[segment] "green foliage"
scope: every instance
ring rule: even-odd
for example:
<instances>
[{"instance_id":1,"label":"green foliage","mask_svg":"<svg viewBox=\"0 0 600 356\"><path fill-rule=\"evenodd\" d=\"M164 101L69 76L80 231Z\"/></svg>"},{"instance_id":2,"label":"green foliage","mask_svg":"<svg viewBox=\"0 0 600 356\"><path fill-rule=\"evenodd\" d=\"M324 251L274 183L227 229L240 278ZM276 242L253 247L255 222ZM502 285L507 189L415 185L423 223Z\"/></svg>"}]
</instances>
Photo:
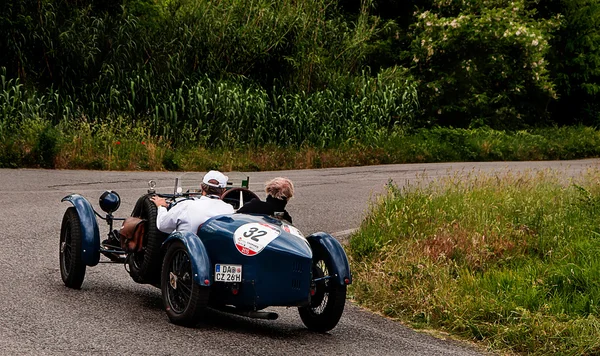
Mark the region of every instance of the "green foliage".
<instances>
[{"instance_id":1,"label":"green foliage","mask_svg":"<svg viewBox=\"0 0 600 356\"><path fill-rule=\"evenodd\" d=\"M170 171L177 171L181 169L180 165L177 161L176 154L172 151L167 151L167 152L164 156L162 162L162 166L163 164L164 168Z\"/></svg>"},{"instance_id":2,"label":"green foliage","mask_svg":"<svg viewBox=\"0 0 600 356\"><path fill-rule=\"evenodd\" d=\"M561 27L554 32L551 42L552 48L549 58L558 93L560 97L553 109L557 121L565 124L580 123L597 126L600 122L600 105L597 99L600 94L600 2L596 0L562 0L553 2L557 4L548 11L552 15L561 17Z\"/></svg>"},{"instance_id":3,"label":"green foliage","mask_svg":"<svg viewBox=\"0 0 600 356\"><path fill-rule=\"evenodd\" d=\"M394 134L386 136L371 142L371 147L381 147L385 153L378 163L422 162L485 161L553 160L570 159L600 156L600 135L597 130L586 127L543 128L539 129L515 131L501 131L484 128L472 129L453 129L437 127L430 129L422 129L410 134Z\"/></svg>"},{"instance_id":4,"label":"green foliage","mask_svg":"<svg viewBox=\"0 0 600 356\"><path fill-rule=\"evenodd\" d=\"M369 154L383 162L581 157L596 154L594 134L586 148L572 136L558 144L532 131L519 136L514 130L556 124L597 124L599 4L597 0L516 0L474 0L464 1L414 0L399 2L384 0L307 0L287 2L268 0L247 1L135 0L117 1L20 0L0 3L0 30L7 35L0 38L1 97L0 135L7 137L23 128L23 122L48 122L55 127L87 122L94 132L116 120L132 127L147 126L149 135L173 148L199 145L210 148L271 145L320 149L359 146L376 148L356 161L364 162ZM52 165L29 147L22 159ZM506 130L444 131L436 126ZM43 147L61 146L50 130Z\"/></svg>"},{"instance_id":5,"label":"green foliage","mask_svg":"<svg viewBox=\"0 0 600 356\"><path fill-rule=\"evenodd\" d=\"M147 111L153 117L118 116L116 112L99 120L91 119L102 111L86 111L69 97L64 97L50 89L43 95L28 90L17 80L9 80L1 74L0 110L0 165L4 167L36 166L64 168L73 167L99 169L191 169L200 170L225 164L209 160L184 159L181 154L196 151L198 146L211 151L242 149L241 155L250 158L238 168L250 170L330 167L356 165L419 162L516 160L570 159L600 156L600 132L588 127L549 128L524 131L498 131L485 128L471 129L453 129L438 127L430 129L408 130L414 123L416 105L415 84L401 71L385 71L375 79L365 76L345 85L340 91L325 90L311 93L267 93L258 86L244 87L241 83L204 79L188 86L187 82L164 102ZM262 155L252 158L252 151L262 152L265 147L276 147L275 151L286 152L281 161L263 160ZM113 93L111 101L126 100L122 94ZM287 153L287 148L298 151L298 155ZM155 142L145 147L143 142ZM268 148L264 154L271 155Z\"/></svg>"},{"instance_id":6,"label":"green foliage","mask_svg":"<svg viewBox=\"0 0 600 356\"><path fill-rule=\"evenodd\" d=\"M547 68L548 32L554 24L551 20L532 19L532 13L527 11L523 1L490 0L466 2L461 5L457 2L434 1L433 9L417 13L418 19L414 26L414 37L412 48L415 76L422 81L419 90L422 94L423 118L437 124L464 127L485 125L498 129L517 129L539 122L547 117L546 108L547 102L556 96Z\"/></svg>"},{"instance_id":7,"label":"green foliage","mask_svg":"<svg viewBox=\"0 0 600 356\"><path fill-rule=\"evenodd\" d=\"M411 124L417 105L415 85L411 78L401 71L383 71L375 79L365 75L345 84L337 91L327 89L310 93L274 92L270 94L257 85L247 86L239 82L211 80L207 77L193 83L184 82L169 95L158 100L160 96L152 92L144 94L143 99L147 105L144 113L137 113L132 103L138 94L137 88L147 85L143 78L131 83L130 89L124 93L114 89L107 98L104 93L87 108L78 106L75 98L62 96L50 89L44 95L25 90L18 80L7 80L3 75L3 89L0 93L0 127L7 136L16 131L29 119L42 119L54 123L62 123L81 119L92 122L94 127L111 123L111 119L129 120L130 125L144 124L148 127L150 135L162 138L178 145L201 144L211 147L234 147L238 145L259 145L274 144L288 146L299 146L306 144L318 147L331 147L350 140L369 141L377 136ZM119 110L124 103L125 112ZM104 116L102 121L95 119Z\"/></svg>"},{"instance_id":8,"label":"green foliage","mask_svg":"<svg viewBox=\"0 0 600 356\"><path fill-rule=\"evenodd\" d=\"M346 75L360 72L367 41L376 30L376 21L365 12L360 14L355 23L346 22L336 10L335 2L330 0L307 0L296 2L282 2L262 0L249 3L240 0L214 1L167 1L158 3L148 0L128 0L124 2L125 14L116 17L111 11L96 11L93 7L64 8L61 1L45 1L40 3L30 0L19 0L21 6L7 5L0 17L0 25L8 34L1 44L0 66L8 67L9 77L19 76L35 82L57 85L74 93L80 90L97 95L117 90L122 92L138 77L148 79L154 90L173 89L185 78L196 77L202 73L218 80L221 76L250 78L268 88L275 84L306 91L325 87L336 74Z\"/></svg>"},{"instance_id":9,"label":"green foliage","mask_svg":"<svg viewBox=\"0 0 600 356\"><path fill-rule=\"evenodd\" d=\"M361 136L370 137L381 131L412 123L417 105L415 83L404 69L394 67L372 74L360 69L370 36L377 31L376 20L368 16L366 6L352 24L340 16L334 2L329 0L309 0L285 3L263 0L249 3L237 0L217 1L164 1L131 0L124 3L124 13L117 17L110 11L99 11L91 5L66 10L59 1L47 1L34 5L23 0L21 7L9 7L7 14L0 17L0 24L5 20L10 33L4 44L7 54L0 63L7 68L3 75L4 111L0 120L4 126L16 128L21 120L31 117L49 120L55 125L64 121L81 120L97 125L109 122L115 118L126 118L133 127L141 123L149 126L152 135L171 141L174 145L201 144L211 147L266 144L330 146ZM12 19L19 19L18 26L13 25Z\"/></svg>"},{"instance_id":10,"label":"green foliage","mask_svg":"<svg viewBox=\"0 0 600 356\"><path fill-rule=\"evenodd\" d=\"M600 350L599 326L600 266L597 257L600 247L599 233L600 211L597 207L600 200L599 171L592 170L570 181L558 170L551 171L492 174L461 172L440 180L431 181L425 175L419 183L399 188L391 183L386 195L373 205L360 230L351 238L349 248L354 276L353 295L357 301L386 314L426 328L438 328L474 340L481 340L493 349L530 354L593 354Z\"/></svg>"},{"instance_id":11,"label":"green foliage","mask_svg":"<svg viewBox=\"0 0 600 356\"><path fill-rule=\"evenodd\" d=\"M54 161L56 156L59 151L59 143L60 133L54 126L47 125L40 133L38 138L32 150L32 161L38 163L43 168L55 168L55 163Z\"/></svg>"},{"instance_id":12,"label":"green foliage","mask_svg":"<svg viewBox=\"0 0 600 356\"><path fill-rule=\"evenodd\" d=\"M345 91L349 83L398 68L410 67L411 75L419 81L421 110L409 120L416 128L436 125L462 127L488 126L498 129L516 129L547 124L549 117L558 123L597 124L598 109L595 97L598 92L598 22L600 5L597 0L555 0L544 2L529 0L473 0L467 1L415 0L398 3L385 0L340 1L318 0L283 2L269 0L247 1L132 0L103 2L94 0L71 2L60 0L21 0L0 4L0 30L7 34L0 42L0 64L9 79L20 78L30 91L34 87L44 95L47 88L74 105L75 115L95 120L108 116L123 116L156 122L156 109L179 95L178 91L193 90L202 81L225 82L266 96L305 95L328 91ZM192 118L181 117L178 112L177 121L191 125ZM191 127L186 132L199 139L198 128Z\"/></svg>"},{"instance_id":13,"label":"green foliage","mask_svg":"<svg viewBox=\"0 0 600 356\"><path fill-rule=\"evenodd\" d=\"M422 82L419 88L423 110L422 125L434 123L457 127L478 126L484 124L501 129L515 129L528 126L543 126L551 123L597 125L599 112L597 101L600 62L598 58L600 2L596 0L529 0L512 2L495 0L449 1L415 0L405 1L374 0L372 13L391 21L386 23L386 30L378 32L373 38L367 63L374 68L396 65L411 66L413 75ZM357 13L360 1L356 0L340 1L341 7L352 14ZM527 36L536 35L538 46L532 46L534 38Z\"/></svg>"}]
</instances>

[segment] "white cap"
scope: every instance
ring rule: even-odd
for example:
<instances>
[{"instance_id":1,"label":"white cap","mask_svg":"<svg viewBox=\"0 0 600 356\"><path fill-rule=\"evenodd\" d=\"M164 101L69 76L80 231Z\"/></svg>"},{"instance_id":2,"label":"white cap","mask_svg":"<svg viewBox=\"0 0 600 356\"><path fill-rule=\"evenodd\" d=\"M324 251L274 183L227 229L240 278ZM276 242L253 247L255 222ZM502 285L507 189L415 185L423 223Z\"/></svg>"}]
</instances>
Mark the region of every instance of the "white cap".
<instances>
[{"instance_id":1,"label":"white cap","mask_svg":"<svg viewBox=\"0 0 600 356\"><path fill-rule=\"evenodd\" d=\"M218 171L212 170L205 174L203 178L203 183L213 187L225 188L227 186L228 178L227 176L220 172Z\"/></svg>"}]
</instances>

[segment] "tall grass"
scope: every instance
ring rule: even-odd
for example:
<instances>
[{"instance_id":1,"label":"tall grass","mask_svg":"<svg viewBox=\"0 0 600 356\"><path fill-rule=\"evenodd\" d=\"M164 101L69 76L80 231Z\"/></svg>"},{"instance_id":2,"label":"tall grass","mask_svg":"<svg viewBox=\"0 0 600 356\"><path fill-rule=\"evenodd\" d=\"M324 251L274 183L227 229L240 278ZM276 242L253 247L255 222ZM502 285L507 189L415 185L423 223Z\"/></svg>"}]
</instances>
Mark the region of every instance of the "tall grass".
<instances>
[{"instance_id":1,"label":"tall grass","mask_svg":"<svg viewBox=\"0 0 600 356\"><path fill-rule=\"evenodd\" d=\"M404 69L391 68L372 74L360 66L368 50L367 41L379 31L377 20L368 15L369 0L364 0L364 8L352 23L342 16L334 0L275 1L271 0L159 1L142 9L134 6L137 2L126 2L122 14L98 12L92 7L77 7L59 0L38 2L22 0L12 6L6 5L0 17L0 28L6 29L7 37L0 44L0 67L2 71L2 112L0 125L14 127L26 116L34 116L55 126L66 121L85 121L93 125L109 123L117 118L134 127L140 124L148 126L151 134L176 146L203 145L212 148L267 144L326 147L344 142L357 133L368 137L375 131L409 123L416 108L416 84Z\"/></svg>"},{"instance_id":2,"label":"tall grass","mask_svg":"<svg viewBox=\"0 0 600 356\"><path fill-rule=\"evenodd\" d=\"M469 339L482 341L491 348L529 354L597 354L600 350L600 304L600 263L597 256L600 251L600 171L593 170L573 180L567 180L560 171L551 171L487 175L463 172L434 183L423 183L399 188L391 183L387 195L374 205L359 232L350 239L350 252L355 280L353 295L358 302L392 317L407 321L418 327L438 328Z\"/></svg>"},{"instance_id":3,"label":"tall grass","mask_svg":"<svg viewBox=\"0 0 600 356\"><path fill-rule=\"evenodd\" d=\"M513 160L568 159L600 156L600 131L586 127L551 128L512 132L483 129L450 129L410 130L415 97L408 80L404 86L382 73L377 78L363 77L348 85L344 92L328 90L311 93L268 93L257 87L244 88L237 82L204 80L179 90L169 101L148 110L152 117L112 115L97 119L69 97L48 88L45 95L29 90L19 81L0 75L0 167L38 167L57 168L183 170L232 169L249 171L420 162ZM186 118L195 118L196 122L189 122Z\"/></svg>"},{"instance_id":4,"label":"tall grass","mask_svg":"<svg viewBox=\"0 0 600 356\"><path fill-rule=\"evenodd\" d=\"M247 145L259 146L269 144L297 147L306 144L318 147L331 147L357 137L366 140L373 138L381 129L391 131L409 124L416 106L416 93L410 78L402 78L402 74L383 72L373 79L364 75L337 91L327 89L310 93L268 92L257 86L243 84L235 81L215 80L205 77L193 82L185 81L165 98L158 100L159 96L145 94L146 110L138 114L131 103L136 97L136 83L132 82L130 91L124 93L117 90L111 91L109 96L99 95L98 99L89 101L87 106L79 103L77 97L64 95L50 88L43 95L35 90L27 90L18 79L7 79L5 75L0 75L2 86L0 94L0 128L8 135L21 127L31 119L45 120L50 125L65 125L71 122L84 121L96 126L106 125L116 118L128 121L131 126L144 125L148 127L149 134L177 145L199 144L214 148ZM111 104L125 109L104 113ZM102 100L106 102L106 106L101 105Z\"/></svg>"}]
</instances>

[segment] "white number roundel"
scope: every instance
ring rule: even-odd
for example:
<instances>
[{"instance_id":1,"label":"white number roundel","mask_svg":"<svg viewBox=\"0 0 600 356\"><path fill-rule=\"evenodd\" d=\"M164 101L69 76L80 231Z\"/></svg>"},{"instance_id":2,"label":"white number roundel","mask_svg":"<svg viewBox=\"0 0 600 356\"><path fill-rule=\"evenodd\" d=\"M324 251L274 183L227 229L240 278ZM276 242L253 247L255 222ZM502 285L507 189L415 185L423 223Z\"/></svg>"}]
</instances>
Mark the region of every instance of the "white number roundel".
<instances>
[{"instance_id":1,"label":"white number roundel","mask_svg":"<svg viewBox=\"0 0 600 356\"><path fill-rule=\"evenodd\" d=\"M259 253L272 241L280 235L280 230L276 227L272 225L264 223L247 223L237 228L233 235L235 245L239 252L244 255L251 256L257 255Z\"/></svg>"}]
</instances>

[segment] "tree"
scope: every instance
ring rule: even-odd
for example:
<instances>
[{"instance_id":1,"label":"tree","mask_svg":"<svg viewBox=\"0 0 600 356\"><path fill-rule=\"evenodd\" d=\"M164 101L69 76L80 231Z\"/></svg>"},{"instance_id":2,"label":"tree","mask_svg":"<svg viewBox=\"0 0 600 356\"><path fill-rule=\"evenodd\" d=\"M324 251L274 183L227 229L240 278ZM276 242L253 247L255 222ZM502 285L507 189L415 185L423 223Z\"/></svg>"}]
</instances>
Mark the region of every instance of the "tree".
<instances>
[{"instance_id":1,"label":"tree","mask_svg":"<svg viewBox=\"0 0 600 356\"><path fill-rule=\"evenodd\" d=\"M547 17L558 17L561 21L560 27L556 29L550 42L552 48L549 54L550 66L558 95L560 99L552 105L553 117L556 122L563 124L577 124L600 125L600 103L597 98L600 93L600 0L557 0L545 5L540 11Z\"/></svg>"},{"instance_id":2,"label":"tree","mask_svg":"<svg viewBox=\"0 0 600 356\"><path fill-rule=\"evenodd\" d=\"M549 49L549 31L556 24L551 19L534 19L532 11L526 9L524 1L484 0L458 3L436 0L432 9L417 13L418 19L414 26L414 38L411 49L413 56L413 73L421 82L419 89L424 118L432 124L460 127L484 125L499 129L517 128L535 124L548 117L547 106L556 96L547 68L546 54Z\"/></svg>"}]
</instances>

